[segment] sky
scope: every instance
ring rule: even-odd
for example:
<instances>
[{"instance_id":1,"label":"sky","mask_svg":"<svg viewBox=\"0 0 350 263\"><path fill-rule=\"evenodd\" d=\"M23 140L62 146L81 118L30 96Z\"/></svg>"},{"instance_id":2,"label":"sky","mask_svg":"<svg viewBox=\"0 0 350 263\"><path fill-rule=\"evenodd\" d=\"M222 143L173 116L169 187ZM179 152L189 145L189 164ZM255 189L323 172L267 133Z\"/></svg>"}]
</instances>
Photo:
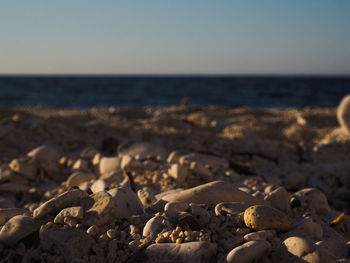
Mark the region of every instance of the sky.
<instances>
[{"instance_id":1,"label":"sky","mask_svg":"<svg viewBox=\"0 0 350 263\"><path fill-rule=\"evenodd\" d=\"M350 75L350 0L327 1L321 0L245 0L238 1L176 0L112 1L102 0L62 0L58 1L36 0L0 0L0 74L240 74L305 74Z\"/></svg>"}]
</instances>

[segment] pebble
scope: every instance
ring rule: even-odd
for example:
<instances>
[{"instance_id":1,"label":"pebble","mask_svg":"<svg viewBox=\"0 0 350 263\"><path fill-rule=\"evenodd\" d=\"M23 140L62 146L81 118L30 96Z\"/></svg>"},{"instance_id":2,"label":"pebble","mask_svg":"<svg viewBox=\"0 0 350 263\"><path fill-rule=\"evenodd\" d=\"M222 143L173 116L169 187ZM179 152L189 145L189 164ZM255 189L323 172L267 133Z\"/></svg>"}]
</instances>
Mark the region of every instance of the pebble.
<instances>
[{"instance_id":1,"label":"pebble","mask_svg":"<svg viewBox=\"0 0 350 263\"><path fill-rule=\"evenodd\" d=\"M109 189L108 193L110 193L112 197L114 204L114 206L113 213L116 218L129 218L133 216L134 215L139 215L144 213L144 209L141 202L138 197L136 193L134 193L130 188L126 188L121 187L117 188Z\"/></svg>"},{"instance_id":2,"label":"pebble","mask_svg":"<svg viewBox=\"0 0 350 263\"><path fill-rule=\"evenodd\" d=\"M147 262L152 262L156 263L165 262L183 262L200 263L211 262L217 250L217 245L213 243L207 242L189 242L187 243L177 244L169 243L165 243L153 244L147 247L145 251L147 258Z\"/></svg>"},{"instance_id":3,"label":"pebble","mask_svg":"<svg viewBox=\"0 0 350 263\"><path fill-rule=\"evenodd\" d=\"M153 237L154 237L159 233L162 231L165 226L162 222L166 219L162 216L156 216L154 217L153 217L149 220L147 222L144 227L142 235L144 237L146 237L150 235Z\"/></svg>"},{"instance_id":4,"label":"pebble","mask_svg":"<svg viewBox=\"0 0 350 263\"><path fill-rule=\"evenodd\" d=\"M76 172L72 174L67 178L66 184L67 188L72 188L70 187L78 186L86 182L96 179L96 175L92 174L93 173Z\"/></svg>"},{"instance_id":5,"label":"pebble","mask_svg":"<svg viewBox=\"0 0 350 263\"><path fill-rule=\"evenodd\" d=\"M82 219L84 214L84 212L83 207L79 206L75 207L72 207L66 208L60 211L60 213L55 217L54 222L56 224L63 224L65 218L67 217L75 219Z\"/></svg>"},{"instance_id":6,"label":"pebble","mask_svg":"<svg viewBox=\"0 0 350 263\"><path fill-rule=\"evenodd\" d=\"M113 218L112 215L113 215L114 203L112 199L111 195L104 191L101 191L90 195L94 202L91 208L87 210L84 217L83 222L84 225L96 225L98 226L103 225L114 219Z\"/></svg>"},{"instance_id":7,"label":"pebble","mask_svg":"<svg viewBox=\"0 0 350 263\"><path fill-rule=\"evenodd\" d=\"M330 212L331 210L328 204L327 198L320 190L313 188L307 188L299 191L293 194L293 195L301 204L301 206L311 211L314 211L319 214L326 214Z\"/></svg>"},{"instance_id":8,"label":"pebble","mask_svg":"<svg viewBox=\"0 0 350 263\"><path fill-rule=\"evenodd\" d=\"M284 239L283 245L287 248L288 252L297 257L300 261L303 260L303 262L314 263L322 262L320 253L315 244L308 240L300 237L291 237L285 240Z\"/></svg>"},{"instance_id":9,"label":"pebble","mask_svg":"<svg viewBox=\"0 0 350 263\"><path fill-rule=\"evenodd\" d=\"M110 173L118 171L122 170L121 169L120 165L121 163L121 158L117 157L102 157L99 162L99 172L101 175Z\"/></svg>"},{"instance_id":10,"label":"pebble","mask_svg":"<svg viewBox=\"0 0 350 263\"><path fill-rule=\"evenodd\" d=\"M244 213L244 221L246 226L254 230L264 230L273 229L277 231L282 232L289 230L291 227L292 223L288 216L282 212L274 208L268 206L262 205L255 205L257 206L252 206L246 209Z\"/></svg>"},{"instance_id":11,"label":"pebble","mask_svg":"<svg viewBox=\"0 0 350 263\"><path fill-rule=\"evenodd\" d=\"M23 215L18 215L13 217L8 221L5 224L1 229L0 234L0 243L2 243L6 245L12 246L16 245L19 241L33 233L39 230L40 226L40 223L38 222L33 218L29 216Z\"/></svg>"},{"instance_id":12,"label":"pebble","mask_svg":"<svg viewBox=\"0 0 350 263\"><path fill-rule=\"evenodd\" d=\"M287 214L291 212L290 204L290 200L292 196L284 187L279 187L268 194L264 199L264 204L267 205L271 206Z\"/></svg>"},{"instance_id":13,"label":"pebble","mask_svg":"<svg viewBox=\"0 0 350 263\"><path fill-rule=\"evenodd\" d=\"M258 204L260 203L257 199L250 195L238 189L233 185L222 181L214 181L209 183L205 184L192 188L181 191L182 192L171 193L162 197L162 199L169 202L172 201L180 201L188 203L195 203L200 204L215 205L222 202L238 202L250 204Z\"/></svg>"},{"instance_id":14,"label":"pebble","mask_svg":"<svg viewBox=\"0 0 350 263\"><path fill-rule=\"evenodd\" d=\"M181 183L185 181L187 177L189 172L188 171L187 167L184 166L179 164L171 164L171 166L168 170L168 174L178 182Z\"/></svg>"},{"instance_id":15,"label":"pebble","mask_svg":"<svg viewBox=\"0 0 350 263\"><path fill-rule=\"evenodd\" d=\"M183 165L189 165L193 162L198 163L196 164L201 164L204 166L208 165L209 166L210 166L213 171L218 171L222 169L228 169L229 165L228 161L222 158L204 154L193 153L185 155L184 155L179 158L179 163Z\"/></svg>"},{"instance_id":16,"label":"pebble","mask_svg":"<svg viewBox=\"0 0 350 263\"><path fill-rule=\"evenodd\" d=\"M255 261L257 261L265 255L269 253L271 249L271 247L270 243L264 240L259 240L255 241L251 241L247 242L242 245L235 248L228 253L224 261L224 262L231 263L249 263Z\"/></svg>"},{"instance_id":17,"label":"pebble","mask_svg":"<svg viewBox=\"0 0 350 263\"><path fill-rule=\"evenodd\" d=\"M264 240L266 240L271 241L276 235L276 231L274 230L262 230L260 231L254 232L244 235L244 239L247 241Z\"/></svg>"}]
</instances>

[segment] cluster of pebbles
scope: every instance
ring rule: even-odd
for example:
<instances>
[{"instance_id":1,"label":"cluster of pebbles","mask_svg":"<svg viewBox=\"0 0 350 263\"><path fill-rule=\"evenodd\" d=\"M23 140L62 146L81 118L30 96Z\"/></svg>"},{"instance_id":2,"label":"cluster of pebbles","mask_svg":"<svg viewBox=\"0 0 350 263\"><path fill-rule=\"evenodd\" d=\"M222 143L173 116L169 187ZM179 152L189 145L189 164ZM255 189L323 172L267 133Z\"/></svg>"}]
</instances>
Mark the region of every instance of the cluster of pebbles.
<instances>
[{"instance_id":1,"label":"cluster of pebbles","mask_svg":"<svg viewBox=\"0 0 350 263\"><path fill-rule=\"evenodd\" d=\"M336 114L335 109L262 109L184 106L163 108L151 107L132 109L53 110L38 107L0 109L0 136L0 256L1 262L222 262L248 263L289 262L350 262L350 96L343 98Z\"/></svg>"}]
</instances>

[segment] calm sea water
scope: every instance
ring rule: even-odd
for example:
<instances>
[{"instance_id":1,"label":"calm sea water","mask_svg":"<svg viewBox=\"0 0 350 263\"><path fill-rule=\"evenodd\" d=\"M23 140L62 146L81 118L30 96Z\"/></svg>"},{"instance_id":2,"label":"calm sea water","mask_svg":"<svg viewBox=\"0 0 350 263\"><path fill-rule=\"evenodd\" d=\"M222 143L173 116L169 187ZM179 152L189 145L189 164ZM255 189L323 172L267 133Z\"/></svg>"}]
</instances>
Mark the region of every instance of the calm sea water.
<instances>
[{"instance_id":1,"label":"calm sea water","mask_svg":"<svg viewBox=\"0 0 350 263\"><path fill-rule=\"evenodd\" d=\"M280 108L313 106L326 107L335 107L344 95L350 92L350 78L341 77L199 77L134 76L30 76L0 76L0 106L31 105L38 105L61 108L65 107L86 108L104 106L127 107L153 105L161 106L178 105L183 97L188 97L189 104L200 105L209 105L214 104L235 107L239 106L260 107L276 107Z\"/></svg>"}]
</instances>

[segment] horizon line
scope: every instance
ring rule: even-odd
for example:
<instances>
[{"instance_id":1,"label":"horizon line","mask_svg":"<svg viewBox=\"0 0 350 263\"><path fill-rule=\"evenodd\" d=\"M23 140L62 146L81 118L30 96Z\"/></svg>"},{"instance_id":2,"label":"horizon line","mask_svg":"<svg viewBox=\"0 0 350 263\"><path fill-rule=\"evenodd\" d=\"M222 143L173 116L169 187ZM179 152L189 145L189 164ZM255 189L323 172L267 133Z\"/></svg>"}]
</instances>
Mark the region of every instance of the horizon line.
<instances>
[{"instance_id":1,"label":"horizon line","mask_svg":"<svg viewBox=\"0 0 350 263\"><path fill-rule=\"evenodd\" d=\"M272 77L270 78L279 77L306 77L329 78L350 78L350 74L318 74L296 73L267 73L248 73L244 74L228 73L219 74L213 73L142 73L144 74L136 73L123 73L125 74L117 73L5 73L7 74L0 73L0 77L157 77L161 78L164 77L184 77L182 78L190 77L188 78L195 77Z\"/></svg>"}]
</instances>

